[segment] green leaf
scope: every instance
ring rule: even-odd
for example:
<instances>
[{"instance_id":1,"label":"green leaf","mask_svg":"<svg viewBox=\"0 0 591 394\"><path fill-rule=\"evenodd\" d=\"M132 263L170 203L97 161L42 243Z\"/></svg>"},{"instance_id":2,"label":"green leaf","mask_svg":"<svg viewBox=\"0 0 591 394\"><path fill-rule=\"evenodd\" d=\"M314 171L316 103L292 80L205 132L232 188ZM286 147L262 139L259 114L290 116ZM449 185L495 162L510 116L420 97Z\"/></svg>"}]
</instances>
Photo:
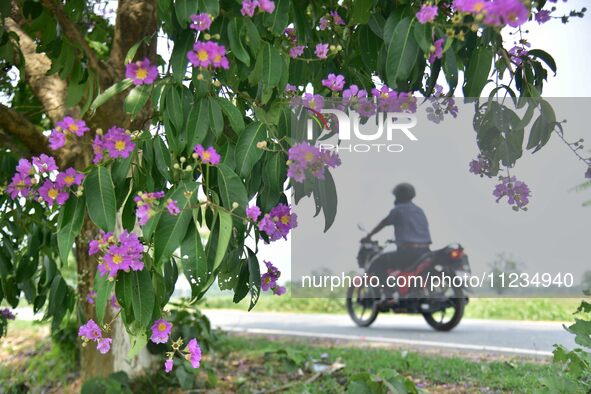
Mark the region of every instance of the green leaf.
<instances>
[{"instance_id":1,"label":"green leaf","mask_svg":"<svg viewBox=\"0 0 591 394\"><path fill-rule=\"evenodd\" d=\"M150 274L145 268L139 271L130 271L131 289L131 297L135 321L143 328L146 328L150 325L155 301L155 297Z\"/></svg>"},{"instance_id":2,"label":"green leaf","mask_svg":"<svg viewBox=\"0 0 591 394\"><path fill-rule=\"evenodd\" d=\"M192 48L195 40L194 34L189 30L184 30L174 42L174 47L171 56L170 61L172 68L174 81L181 84L186 73L188 61L187 54Z\"/></svg>"},{"instance_id":3,"label":"green leaf","mask_svg":"<svg viewBox=\"0 0 591 394\"><path fill-rule=\"evenodd\" d=\"M76 237L80 233L84 220L85 206L85 199L84 195L79 198L72 195L70 197L61 210L58 219L58 224L57 241L60 258L63 264L67 264L69 255L72 249L72 246Z\"/></svg>"},{"instance_id":4,"label":"green leaf","mask_svg":"<svg viewBox=\"0 0 591 394\"><path fill-rule=\"evenodd\" d=\"M277 86L280 80L283 67L283 60L278 50L273 46L267 42L264 42L262 46L257 61L257 65L260 61L261 80L266 87L271 88Z\"/></svg>"},{"instance_id":5,"label":"green leaf","mask_svg":"<svg viewBox=\"0 0 591 394\"><path fill-rule=\"evenodd\" d=\"M259 122L253 122L240 134L237 142L235 155L236 159L236 168L241 177L247 177L250 173L255 164L259 161L263 154L263 150L257 147L257 143L264 140L267 136L267 131L265 125Z\"/></svg>"},{"instance_id":6,"label":"green leaf","mask_svg":"<svg viewBox=\"0 0 591 394\"><path fill-rule=\"evenodd\" d=\"M190 16L198 13L199 9L197 0L175 0L175 13L177 17L177 21L182 28L186 28L187 24L191 22Z\"/></svg>"},{"instance_id":7,"label":"green leaf","mask_svg":"<svg viewBox=\"0 0 591 394\"><path fill-rule=\"evenodd\" d=\"M231 237L232 231L232 217L230 213L222 209L218 209L217 212L219 217L218 228L219 231L217 240L215 260L214 259L213 270L217 269L220 265L226 253L227 248Z\"/></svg>"},{"instance_id":8,"label":"green leaf","mask_svg":"<svg viewBox=\"0 0 591 394\"><path fill-rule=\"evenodd\" d=\"M97 96L92 103L90 107L91 110L94 111L103 104L111 98L129 88L134 83L130 79L126 79L116 83Z\"/></svg>"},{"instance_id":9,"label":"green leaf","mask_svg":"<svg viewBox=\"0 0 591 394\"><path fill-rule=\"evenodd\" d=\"M289 22L289 0L275 0L275 4L276 6L274 12L270 14L265 14L263 20L263 24L272 32L276 35L282 35Z\"/></svg>"},{"instance_id":10,"label":"green leaf","mask_svg":"<svg viewBox=\"0 0 591 394\"><path fill-rule=\"evenodd\" d=\"M163 93L165 101L165 109L164 114L170 121L174 127L177 133L181 131L184 121L183 107L182 96L182 87L173 85L169 85Z\"/></svg>"},{"instance_id":11,"label":"green leaf","mask_svg":"<svg viewBox=\"0 0 591 394\"><path fill-rule=\"evenodd\" d=\"M399 22L393 30L392 35L386 49L386 77L387 81L390 86L397 86L397 81L406 81L409 77L417 59L419 48L413 36L413 25L416 20L406 17Z\"/></svg>"},{"instance_id":12,"label":"green leaf","mask_svg":"<svg viewBox=\"0 0 591 394\"><path fill-rule=\"evenodd\" d=\"M99 271L97 271L94 281L94 289L96 293L95 303L97 319L99 326L103 324L106 308L109 303L115 282L109 279L108 275L101 276Z\"/></svg>"},{"instance_id":13,"label":"green leaf","mask_svg":"<svg viewBox=\"0 0 591 394\"><path fill-rule=\"evenodd\" d=\"M491 48L486 47L482 47L475 50L469 60L467 69L465 73L465 80L463 88L464 97L479 97L488 80L488 77L491 69L493 57L493 52Z\"/></svg>"},{"instance_id":14,"label":"green leaf","mask_svg":"<svg viewBox=\"0 0 591 394\"><path fill-rule=\"evenodd\" d=\"M221 135L224 125L223 116L221 108L216 99L212 97L209 97L209 122L211 129L214 133L217 136Z\"/></svg>"},{"instance_id":15,"label":"green leaf","mask_svg":"<svg viewBox=\"0 0 591 394\"><path fill-rule=\"evenodd\" d=\"M174 251L178 248L185 237L190 221L191 223L192 213L190 205L196 200L197 183L188 181L180 183L168 198L175 200L181 212L175 216L171 215L164 211L159 220L154 236L155 241L154 248L154 259L156 264L171 258Z\"/></svg>"},{"instance_id":16,"label":"green leaf","mask_svg":"<svg viewBox=\"0 0 591 394\"><path fill-rule=\"evenodd\" d=\"M151 95L152 85L143 84L135 87L131 90L125 100L124 105L125 111L133 116L140 112L143 108Z\"/></svg>"},{"instance_id":17,"label":"green leaf","mask_svg":"<svg viewBox=\"0 0 591 394\"><path fill-rule=\"evenodd\" d=\"M189 226L186 237L181 246L182 264L184 274L191 287L193 299L197 298L202 288L207 281L209 269L207 259L200 235L194 223Z\"/></svg>"},{"instance_id":18,"label":"green leaf","mask_svg":"<svg viewBox=\"0 0 591 394\"><path fill-rule=\"evenodd\" d=\"M141 350L147 345L148 341L147 334L144 332L136 335L130 336L130 340L131 346L129 351L127 355L128 359L131 359L138 355Z\"/></svg>"},{"instance_id":19,"label":"green leaf","mask_svg":"<svg viewBox=\"0 0 591 394\"><path fill-rule=\"evenodd\" d=\"M239 204L241 212L245 209L248 202L246 190L243 182L230 167L223 163L218 165L218 173L217 175L219 191L223 204L227 209L231 209L233 202L237 202Z\"/></svg>"},{"instance_id":20,"label":"green leaf","mask_svg":"<svg viewBox=\"0 0 591 394\"><path fill-rule=\"evenodd\" d=\"M242 113L236 106L227 99L222 97L215 97L220 106L224 115L228 118L230 125L234 132L240 134L245 127L245 125Z\"/></svg>"},{"instance_id":21,"label":"green leaf","mask_svg":"<svg viewBox=\"0 0 591 394\"><path fill-rule=\"evenodd\" d=\"M241 31L243 26L241 18L232 18L228 24L227 31L231 52L237 59L246 65L250 67L250 57L242 42L241 37Z\"/></svg>"},{"instance_id":22,"label":"green leaf","mask_svg":"<svg viewBox=\"0 0 591 394\"><path fill-rule=\"evenodd\" d=\"M258 301L260 295L261 281L261 277L259 263L257 258L255 254L251 249L247 247L248 257L249 283L249 289L251 296L249 308L248 311L252 310Z\"/></svg>"},{"instance_id":23,"label":"green leaf","mask_svg":"<svg viewBox=\"0 0 591 394\"><path fill-rule=\"evenodd\" d=\"M364 24L368 23L370 12L372 9L373 0L357 0L353 2L350 20L351 20L351 24Z\"/></svg>"},{"instance_id":24,"label":"green leaf","mask_svg":"<svg viewBox=\"0 0 591 394\"><path fill-rule=\"evenodd\" d=\"M219 13L219 0L198 0L199 8L200 12L206 12L214 17L217 17Z\"/></svg>"},{"instance_id":25,"label":"green leaf","mask_svg":"<svg viewBox=\"0 0 591 394\"><path fill-rule=\"evenodd\" d=\"M325 225L324 232L326 232L333 224L336 217L337 209L337 193L334 181L328 169L325 173L325 180L316 180L316 187L314 193L314 197L320 200L325 221Z\"/></svg>"},{"instance_id":26,"label":"green leaf","mask_svg":"<svg viewBox=\"0 0 591 394\"><path fill-rule=\"evenodd\" d=\"M86 198L86 204L90 219L100 228L106 232L114 230L116 218L116 201L113 184L110 173L105 167L100 166L92 168L90 172L85 179L84 186Z\"/></svg>"},{"instance_id":27,"label":"green leaf","mask_svg":"<svg viewBox=\"0 0 591 394\"><path fill-rule=\"evenodd\" d=\"M547 66L556 74L557 70L557 66L555 61L553 57L551 55L544 51L540 49L533 49L527 51L528 56L530 56L538 58L546 63Z\"/></svg>"},{"instance_id":28,"label":"green leaf","mask_svg":"<svg viewBox=\"0 0 591 394\"><path fill-rule=\"evenodd\" d=\"M206 98L201 98L191 109L188 116L187 127L187 135L188 143L186 152L190 154L195 146L203 141L207 135L210 121L209 118L209 100Z\"/></svg>"}]
</instances>

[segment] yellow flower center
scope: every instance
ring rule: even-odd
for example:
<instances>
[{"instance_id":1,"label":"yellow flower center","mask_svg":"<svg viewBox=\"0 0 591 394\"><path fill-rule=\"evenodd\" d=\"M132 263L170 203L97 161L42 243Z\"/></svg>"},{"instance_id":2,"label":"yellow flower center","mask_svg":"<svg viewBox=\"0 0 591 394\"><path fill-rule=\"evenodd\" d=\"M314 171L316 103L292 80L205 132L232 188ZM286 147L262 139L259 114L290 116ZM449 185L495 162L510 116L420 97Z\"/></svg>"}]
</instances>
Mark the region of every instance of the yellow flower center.
<instances>
[{"instance_id":1,"label":"yellow flower center","mask_svg":"<svg viewBox=\"0 0 591 394\"><path fill-rule=\"evenodd\" d=\"M221 60L221 55L217 54L214 58L214 62L219 63Z\"/></svg>"},{"instance_id":2,"label":"yellow flower center","mask_svg":"<svg viewBox=\"0 0 591 394\"><path fill-rule=\"evenodd\" d=\"M59 193L58 189L52 188L50 190L49 188L48 194L49 198L54 199L56 199Z\"/></svg>"},{"instance_id":3,"label":"yellow flower center","mask_svg":"<svg viewBox=\"0 0 591 394\"><path fill-rule=\"evenodd\" d=\"M164 322L160 322L162 323L159 323L158 328L157 326L158 330L158 331L163 332L165 331L167 327L165 323Z\"/></svg>"},{"instance_id":4,"label":"yellow flower center","mask_svg":"<svg viewBox=\"0 0 591 394\"><path fill-rule=\"evenodd\" d=\"M72 185L70 184L74 183L74 179L75 180L73 176L71 176L69 175L64 178L64 182L68 185Z\"/></svg>"},{"instance_id":5,"label":"yellow flower center","mask_svg":"<svg viewBox=\"0 0 591 394\"><path fill-rule=\"evenodd\" d=\"M120 141L116 141L115 145L115 149L119 151L120 151L124 150L126 145L125 142L126 141L118 140Z\"/></svg>"},{"instance_id":6,"label":"yellow flower center","mask_svg":"<svg viewBox=\"0 0 591 394\"><path fill-rule=\"evenodd\" d=\"M290 217L287 215L285 215L281 217L281 223L285 225L289 223Z\"/></svg>"},{"instance_id":7,"label":"yellow flower center","mask_svg":"<svg viewBox=\"0 0 591 394\"><path fill-rule=\"evenodd\" d=\"M485 5L485 3L483 2L478 2L474 4L473 9L476 13L478 13L482 11Z\"/></svg>"},{"instance_id":8,"label":"yellow flower center","mask_svg":"<svg viewBox=\"0 0 591 394\"><path fill-rule=\"evenodd\" d=\"M22 180L20 180L17 184L17 188L21 189L25 187L25 182Z\"/></svg>"},{"instance_id":9,"label":"yellow flower center","mask_svg":"<svg viewBox=\"0 0 591 394\"><path fill-rule=\"evenodd\" d=\"M201 61L207 61L209 57L209 56L208 52L204 50L199 50L197 54L198 59Z\"/></svg>"},{"instance_id":10,"label":"yellow flower center","mask_svg":"<svg viewBox=\"0 0 591 394\"><path fill-rule=\"evenodd\" d=\"M121 255L115 254L112 259L115 264L119 264L121 263L123 259Z\"/></svg>"},{"instance_id":11,"label":"yellow flower center","mask_svg":"<svg viewBox=\"0 0 591 394\"><path fill-rule=\"evenodd\" d=\"M136 72L136 78L142 80L146 78L148 74L148 72L146 69L142 68L138 68Z\"/></svg>"},{"instance_id":12,"label":"yellow flower center","mask_svg":"<svg viewBox=\"0 0 591 394\"><path fill-rule=\"evenodd\" d=\"M79 129L77 124L71 124L69 127L70 130L73 131L77 131Z\"/></svg>"},{"instance_id":13,"label":"yellow flower center","mask_svg":"<svg viewBox=\"0 0 591 394\"><path fill-rule=\"evenodd\" d=\"M316 108L316 104L315 100L310 100L308 105L310 105L308 106L312 109L315 109Z\"/></svg>"},{"instance_id":14,"label":"yellow flower center","mask_svg":"<svg viewBox=\"0 0 591 394\"><path fill-rule=\"evenodd\" d=\"M202 154L203 161L204 160L209 160L211 157L211 153L207 151L204 151Z\"/></svg>"},{"instance_id":15,"label":"yellow flower center","mask_svg":"<svg viewBox=\"0 0 591 394\"><path fill-rule=\"evenodd\" d=\"M307 154L306 152L305 159L307 162L311 162L314 158L314 153L310 152L308 152Z\"/></svg>"}]
</instances>

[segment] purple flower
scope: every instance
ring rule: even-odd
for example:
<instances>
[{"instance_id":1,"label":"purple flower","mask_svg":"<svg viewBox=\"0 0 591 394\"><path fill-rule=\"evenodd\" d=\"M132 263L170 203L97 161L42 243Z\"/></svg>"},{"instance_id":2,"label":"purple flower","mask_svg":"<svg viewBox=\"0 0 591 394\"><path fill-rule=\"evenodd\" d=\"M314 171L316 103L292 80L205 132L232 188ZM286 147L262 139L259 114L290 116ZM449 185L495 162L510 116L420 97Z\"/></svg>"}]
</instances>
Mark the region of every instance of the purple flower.
<instances>
[{"instance_id":1,"label":"purple flower","mask_svg":"<svg viewBox=\"0 0 591 394\"><path fill-rule=\"evenodd\" d=\"M494 1L487 2L483 11L485 16L484 21L487 24L497 26L502 24L506 24L512 27L518 27L529 20L529 9L523 4L521 0L496 0Z\"/></svg>"},{"instance_id":2,"label":"purple flower","mask_svg":"<svg viewBox=\"0 0 591 394\"><path fill-rule=\"evenodd\" d=\"M166 373L170 373L172 371L173 367L173 359L167 359L164 364L164 369Z\"/></svg>"},{"instance_id":3,"label":"purple flower","mask_svg":"<svg viewBox=\"0 0 591 394\"><path fill-rule=\"evenodd\" d=\"M318 111L324 107L324 97L318 94L305 93L302 99L302 105L311 109Z\"/></svg>"},{"instance_id":4,"label":"purple flower","mask_svg":"<svg viewBox=\"0 0 591 394\"><path fill-rule=\"evenodd\" d=\"M267 268L267 272L261 275L261 289L264 291L272 290L275 295L281 295L285 293L285 288L277 284L277 281L282 273L269 261L264 261Z\"/></svg>"},{"instance_id":5,"label":"purple flower","mask_svg":"<svg viewBox=\"0 0 591 394\"><path fill-rule=\"evenodd\" d=\"M255 205L254 205L246 208L246 216L253 221L257 222L256 221L261 214L261 211L259 207Z\"/></svg>"},{"instance_id":6,"label":"purple flower","mask_svg":"<svg viewBox=\"0 0 591 394\"><path fill-rule=\"evenodd\" d=\"M528 186L523 182L518 180L514 177L510 177L500 177L500 183L494 188L493 195L498 198L496 199L497 203L504 197L508 197L507 201L509 205L512 205L514 210L522 209L526 210L525 206L529 203L529 199L531 192Z\"/></svg>"},{"instance_id":7,"label":"purple flower","mask_svg":"<svg viewBox=\"0 0 591 394\"><path fill-rule=\"evenodd\" d=\"M269 13L273 13L273 12L275 9L275 5L274 1L270 0L259 0L259 9L260 9L265 12Z\"/></svg>"},{"instance_id":8,"label":"purple flower","mask_svg":"<svg viewBox=\"0 0 591 394\"><path fill-rule=\"evenodd\" d=\"M58 187L63 188L69 188L75 185L80 186L85 178L84 174L75 170L75 169L70 167L63 172L58 173L56 179L56 183Z\"/></svg>"},{"instance_id":9,"label":"purple flower","mask_svg":"<svg viewBox=\"0 0 591 394\"><path fill-rule=\"evenodd\" d=\"M7 320L15 320L16 316L15 315L11 310L10 308L4 308L0 309L0 317L4 318Z\"/></svg>"},{"instance_id":10,"label":"purple flower","mask_svg":"<svg viewBox=\"0 0 591 394\"><path fill-rule=\"evenodd\" d=\"M275 241L282 238L286 239L288 232L297 226L297 216L295 213L291 213L289 206L281 203L271 209L271 211L263 217L259 223L259 229L267 234L270 241Z\"/></svg>"},{"instance_id":11,"label":"purple flower","mask_svg":"<svg viewBox=\"0 0 591 394\"><path fill-rule=\"evenodd\" d=\"M216 165L220 163L221 157L214 148L210 146L206 150L201 144L197 144L194 149L194 153L201 159L204 164Z\"/></svg>"},{"instance_id":12,"label":"purple flower","mask_svg":"<svg viewBox=\"0 0 591 394\"><path fill-rule=\"evenodd\" d=\"M326 79L322 80L322 85L328 88L332 91L335 92L342 91L344 87L345 81L345 77L342 75L335 75L334 73L330 73Z\"/></svg>"},{"instance_id":13,"label":"purple flower","mask_svg":"<svg viewBox=\"0 0 591 394\"><path fill-rule=\"evenodd\" d=\"M334 24L337 25L345 25L345 23L343 19L340 16L337 11L332 11L331 10L330 15L332 18Z\"/></svg>"},{"instance_id":14,"label":"purple flower","mask_svg":"<svg viewBox=\"0 0 591 394\"><path fill-rule=\"evenodd\" d=\"M326 30L329 26L330 22L330 19L327 17L321 17L319 21L319 30L324 31L322 30Z\"/></svg>"},{"instance_id":15,"label":"purple flower","mask_svg":"<svg viewBox=\"0 0 591 394\"><path fill-rule=\"evenodd\" d=\"M180 212L180 210L178 206L176 201L171 199L168 199L166 204L166 208L169 214L175 216L179 214Z\"/></svg>"},{"instance_id":16,"label":"purple flower","mask_svg":"<svg viewBox=\"0 0 591 394\"><path fill-rule=\"evenodd\" d=\"M112 127L107 133L104 137L105 146L108 151L110 157L114 159L119 158L127 158L135 148L135 144L132 140L130 135L126 133L124 129L116 127Z\"/></svg>"},{"instance_id":17,"label":"purple flower","mask_svg":"<svg viewBox=\"0 0 591 394\"><path fill-rule=\"evenodd\" d=\"M172 328L172 324L167 321L163 319L160 319L155 321L151 328L152 334L150 340L154 343L165 343L168 341Z\"/></svg>"},{"instance_id":18,"label":"purple flower","mask_svg":"<svg viewBox=\"0 0 591 394\"><path fill-rule=\"evenodd\" d=\"M195 30L198 31L204 31L209 29L212 23L212 19L210 15L206 13L202 13L198 14L195 14L191 16L192 23L190 24L190 28Z\"/></svg>"},{"instance_id":19,"label":"purple flower","mask_svg":"<svg viewBox=\"0 0 591 394\"><path fill-rule=\"evenodd\" d=\"M484 157L480 155L475 159L473 160L469 163L469 172L470 172L477 175L483 176L488 173L488 172L490 168L490 164L488 160Z\"/></svg>"},{"instance_id":20,"label":"purple flower","mask_svg":"<svg viewBox=\"0 0 591 394\"><path fill-rule=\"evenodd\" d=\"M539 10L535 15L535 19L539 24L543 24L550 20L551 18L551 11L545 10Z\"/></svg>"},{"instance_id":21,"label":"purple flower","mask_svg":"<svg viewBox=\"0 0 591 394\"><path fill-rule=\"evenodd\" d=\"M99 262L98 269L101 276L107 275L114 279L120 270L127 271L131 270L136 271L142 270L144 266L142 259L143 251L143 247L136 234L123 231L119 237L118 243L111 235L106 240L105 237L111 233L101 234L96 244L91 242L89 250L89 255L92 252L97 253L101 250L105 250L103 255Z\"/></svg>"},{"instance_id":22,"label":"purple flower","mask_svg":"<svg viewBox=\"0 0 591 394\"><path fill-rule=\"evenodd\" d=\"M211 41L204 42L198 41L193 45L193 50L187 53L187 57L194 67L206 68L210 66L214 68L220 68L229 69L229 63L226 54L226 50L224 46Z\"/></svg>"},{"instance_id":23,"label":"purple flower","mask_svg":"<svg viewBox=\"0 0 591 394\"><path fill-rule=\"evenodd\" d=\"M20 196L26 198L30 196L32 192L30 186L32 185L31 178L20 173L16 173L7 187L7 192L13 200Z\"/></svg>"},{"instance_id":24,"label":"purple flower","mask_svg":"<svg viewBox=\"0 0 591 394\"><path fill-rule=\"evenodd\" d=\"M40 156L32 158L32 162L37 168L40 173L49 173L58 170L56 163L54 158L49 156L45 154L41 154Z\"/></svg>"},{"instance_id":25,"label":"purple flower","mask_svg":"<svg viewBox=\"0 0 591 394\"><path fill-rule=\"evenodd\" d=\"M282 286L277 286L272 289L274 295L280 296L286 293L286 288Z\"/></svg>"},{"instance_id":26,"label":"purple flower","mask_svg":"<svg viewBox=\"0 0 591 394\"><path fill-rule=\"evenodd\" d=\"M295 46L289 49L289 56L292 58L297 58L303 54L305 47L304 45L298 45L300 46Z\"/></svg>"},{"instance_id":27,"label":"purple flower","mask_svg":"<svg viewBox=\"0 0 591 394\"><path fill-rule=\"evenodd\" d=\"M88 304L95 304L95 299L97 294L96 293L94 290L90 290L87 294L86 296L86 300Z\"/></svg>"},{"instance_id":28,"label":"purple flower","mask_svg":"<svg viewBox=\"0 0 591 394\"><path fill-rule=\"evenodd\" d=\"M61 132L53 129L48 139L50 149L55 150L56 150L64 146L66 141L66 137L64 133Z\"/></svg>"},{"instance_id":29,"label":"purple flower","mask_svg":"<svg viewBox=\"0 0 591 394\"><path fill-rule=\"evenodd\" d=\"M67 134L69 133L77 135L79 137L83 136L89 129L86 124L83 120L77 120L67 115L65 118L60 121L56 122L56 127L53 131L63 132L61 133Z\"/></svg>"},{"instance_id":30,"label":"purple flower","mask_svg":"<svg viewBox=\"0 0 591 394\"><path fill-rule=\"evenodd\" d=\"M369 117L375 114L376 112L376 105L370 100L366 98L361 98L356 108L360 115L365 117Z\"/></svg>"},{"instance_id":31,"label":"purple flower","mask_svg":"<svg viewBox=\"0 0 591 394\"><path fill-rule=\"evenodd\" d=\"M193 368L200 368L200 361L202 356L201 349L197 340L194 338L188 342L186 349L188 352L186 358L191 364Z\"/></svg>"},{"instance_id":32,"label":"purple flower","mask_svg":"<svg viewBox=\"0 0 591 394\"><path fill-rule=\"evenodd\" d=\"M433 6L425 4L424 4L416 15L418 21L422 24L433 21L438 14L438 10L437 6Z\"/></svg>"},{"instance_id":33,"label":"purple flower","mask_svg":"<svg viewBox=\"0 0 591 394\"><path fill-rule=\"evenodd\" d=\"M253 16L256 9L256 8L259 4L257 0L243 0L242 4L241 13L242 15L251 17Z\"/></svg>"},{"instance_id":34,"label":"purple flower","mask_svg":"<svg viewBox=\"0 0 591 394\"><path fill-rule=\"evenodd\" d=\"M30 161L26 160L28 159L20 158L16 167L16 171L23 176L29 176L34 174L35 173L35 169Z\"/></svg>"},{"instance_id":35,"label":"purple flower","mask_svg":"<svg viewBox=\"0 0 591 394\"><path fill-rule=\"evenodd\" d=\"M335 167L341 164L339 157L335 152L331 152L327 150L321 150L317 147L307 142L302 142L291 147L288 152L288 170L287 175L296 182L303 183L306 178L306 172L310 173L316 178L321 180L324 179L325 167Z\"/></svg>"},{"instance_id":36,"label":"purple flower","mask_svg":"<svg viewBox=\"0 0 591 394\"><path fill-rule=\"evenodd\" d=\"M153 217L156 212L155 210L155 206L158 200L164 197L164 192L160 191L161 192L140 192L134 197L134 201L136 204L136 215L138 219L138 223L141 225L145 225L151 217Z\"/></svg>"},{"instance_id":37,"label":"purple flower","mask_svg":"<svg viewBox=\"0 0 591 394\"><path fill-rule=\"evenodd\" d=\"M78 337L79 336L85 341L96 341L102 338L102 332L100 328L94 321L95 320L89 319L87 323L79 327Z\"/></svg>"},{"instance_id":38,"label":"purple flower","mask_svg":"<svg viewBox=\"0 0 591 394\"><path fill-rule=\"evenodd\" d=\"M329 44L325 43L320 43L316 45L315 50L315 54L318 58L322 59L326 59L328 54Z\"/></svg>"},{"instance_id":39,"label":"purple flower","mask_svg":"<svg viewBox=\"0 0 591 394\"><path fill-rule=\"evenodd\" d=\"M442 38L435 41L434 41L432 49L428 59L429 63L433 64L437 59L441 59L443 55L443 47L445 40L446 39Z\"/></svg>"},{"instance_id":40,"label":"purple flower","mask_svg":"<svg viewBox=\"0 0 591 394\"><path fill-rule=\"evenodd\" d=\"M42 198L49 206L53 206L53 203L56 202L60 205L62 205L67 201L69 197L69 193L63 190L63 188L59 186L55 183L50 180L46 180L43 184L39 189L39 194Z\"/></svg>"},{"instance_id":41,"label":"purple flower","mask_svg":"<svg viewBox=\"0 0 591 394\"><path fill-rule=\"evenodd\" d=\"M125 77L131 79L134 85L140 85L144 84L148 85L154 82L158 75L158 71L156 66L151 64L148 58L143 59L143 60L132 63L127 63Z\"/></svg>"},{"instance_id":42,"label":"purple flower","mask_svg":"<svg viewBox=\"0 0 591 394\"><path fill-rule=\"evenodd\" d=\"M111 346L112 340L111 338L103 338L99 340L98 339L97 348L101 354L105 354L109 351Z\"/></svg>"}]
</instances>

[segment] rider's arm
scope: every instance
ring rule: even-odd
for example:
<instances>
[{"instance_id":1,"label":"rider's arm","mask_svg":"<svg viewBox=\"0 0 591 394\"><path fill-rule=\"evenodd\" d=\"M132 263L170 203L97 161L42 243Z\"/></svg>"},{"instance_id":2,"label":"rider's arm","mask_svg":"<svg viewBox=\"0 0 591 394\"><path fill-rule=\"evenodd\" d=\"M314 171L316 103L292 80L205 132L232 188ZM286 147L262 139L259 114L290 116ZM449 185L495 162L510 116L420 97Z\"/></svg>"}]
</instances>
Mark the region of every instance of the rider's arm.
<instances>
[{"instance_id":1,"label":"rider's arm","mask_svg":"<svg viewBox=\"0 0 591 394\"><path fill-rule=\"evenodd\" d=\"M389 217L387 217L381 221L366 237L367 240L370 240L372 236L379 232L385 227L392 224Z\"/></svg>"}]
</instances>

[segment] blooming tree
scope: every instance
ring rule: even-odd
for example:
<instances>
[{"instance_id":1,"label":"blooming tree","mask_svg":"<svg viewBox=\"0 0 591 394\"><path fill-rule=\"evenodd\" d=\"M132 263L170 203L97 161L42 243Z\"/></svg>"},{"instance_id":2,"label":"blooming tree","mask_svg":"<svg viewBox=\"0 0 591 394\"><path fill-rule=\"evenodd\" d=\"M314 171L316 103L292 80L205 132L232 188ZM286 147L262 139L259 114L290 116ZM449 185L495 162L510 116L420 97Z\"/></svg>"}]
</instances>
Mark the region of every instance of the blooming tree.
<instances>
[{"instance_id":1,"label":"blooming tree","mask_svg":"<svg viewBox=\"0 0 591 394\"><path fill-rule=\"evenodd\" d=\"M531 49L524 36L516 44L503 42L502 29L520 29L523 24L582 16L584 9L560 17L545 1L493 0L464 0L423 2L275 0L120 0L114 12L102 1L11 0L0 5L0 63L5 72L0 78L3 102L0 106L0 299L15 307L21 298L29 302L58 328L67 314L79 317L83 376L108 373L113 363L107 363L118 318L133 341L132 355L149 340L170 346L162 367L169 373L183 358L197 369L202 355L198 338L173 338L165 310L181 271L190 282L193 301L202 298L217 279L223 288L233 290L235 303L250 295L250 309L256 305L261 290L280 295L286 291L276 282L281 273L268 261L262 274L257 255L257 243L281 242L298 223L285 195L293 187L296 198L336 191L329 170L341 164L338 156L292 138L290 105L295 101L315 111L323 107L325 97L340 97L366 117L378 110L416 111L417 96L450 97L458 88L458 75L464 74L463 95L477 98L494 75L510 74L511 83L494 86L492 96L502 90L513 98L530 97L527 123L521 119L505 127L488 128L487 118L508 110L496 101L476 102L475 124L481 156L469 166L472 172L495 177L502 167L511 168L523 152L525 125L537 114L525 149L541 149L559 126L548 103L540 97L549 71L557 72L553 58L542 49ZM529 190L524 183L507 175L493 193L520 210L528 204ZM455 115L454 105L437 105L428 118L438 122L443 112ZM62 268L73 263L77 268L76 284L63 279ZM318 199L329 227L337 210ZM170 55L163 58L155 53L158 42L171 46ZM309 179L316 187L304 187ZM436 84L445 79L446 89Z\"/></svg>"}]
</instances>

